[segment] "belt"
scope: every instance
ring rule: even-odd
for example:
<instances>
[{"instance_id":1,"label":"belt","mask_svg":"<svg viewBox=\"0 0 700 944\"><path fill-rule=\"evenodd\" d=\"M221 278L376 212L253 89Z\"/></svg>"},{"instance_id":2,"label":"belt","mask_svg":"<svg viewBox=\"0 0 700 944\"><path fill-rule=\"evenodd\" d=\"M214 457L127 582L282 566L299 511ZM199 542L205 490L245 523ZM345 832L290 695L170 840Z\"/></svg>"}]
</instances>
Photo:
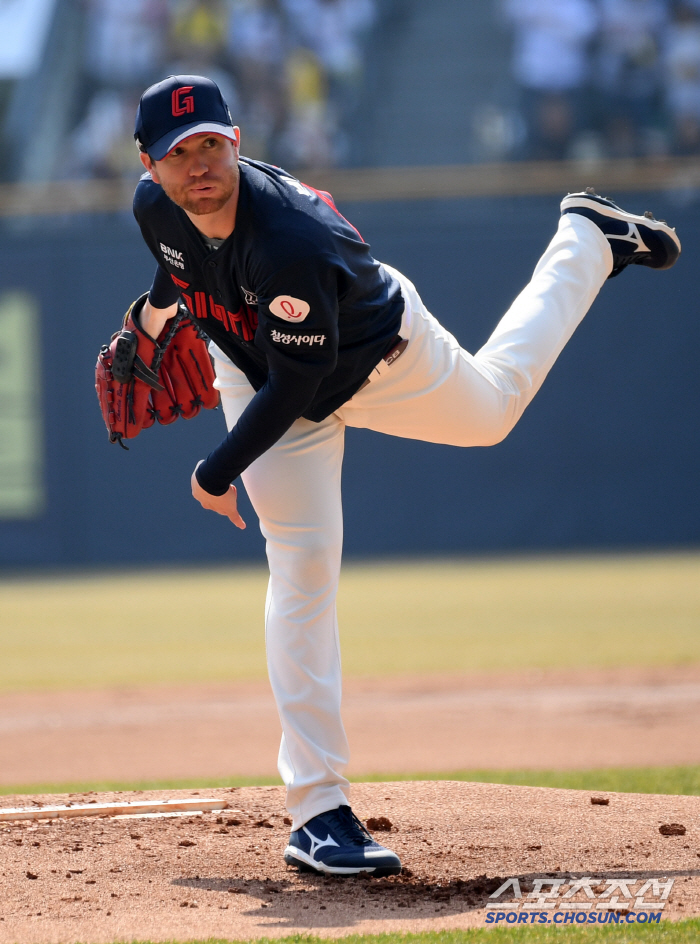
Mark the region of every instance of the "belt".
<instances>
[{"instance_id":1,"label":"belt","mask_svg":"<svg viewBox=\"0 0 700 944\"><path fill-rule=\"evenodd\" d=\"M362 383L357 392L363 389L374 380L376 381L401 355L405 351L408 344L408 339L404 339L397 335L392 343L392 346L375 367L369 377Z\"/></svg>"}]
</instances>

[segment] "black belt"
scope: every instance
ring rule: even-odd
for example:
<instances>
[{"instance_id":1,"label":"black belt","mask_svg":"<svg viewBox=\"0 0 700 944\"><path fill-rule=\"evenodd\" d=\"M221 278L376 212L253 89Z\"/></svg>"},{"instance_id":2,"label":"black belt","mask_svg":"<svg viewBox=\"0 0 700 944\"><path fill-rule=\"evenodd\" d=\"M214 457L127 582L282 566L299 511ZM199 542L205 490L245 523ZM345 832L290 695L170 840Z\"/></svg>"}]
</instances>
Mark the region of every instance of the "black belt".
<instances>
[{"instance_id":1,"label":"black belt","mask_svg":"<svg viewBox=\"0 0 700 944\"><path fill-rule=\"evenodd\" d=\"M408 344L408 339L404 339L398 334L392 343L392 345L388 352L383 356L382 360L387 366L391 366L401 355L405 351ZM372 381L372 377L374 373L381 374L376 366L372 373L362 384L358 389L358 392L363 389Z\"/></svg>"}]
</instances>

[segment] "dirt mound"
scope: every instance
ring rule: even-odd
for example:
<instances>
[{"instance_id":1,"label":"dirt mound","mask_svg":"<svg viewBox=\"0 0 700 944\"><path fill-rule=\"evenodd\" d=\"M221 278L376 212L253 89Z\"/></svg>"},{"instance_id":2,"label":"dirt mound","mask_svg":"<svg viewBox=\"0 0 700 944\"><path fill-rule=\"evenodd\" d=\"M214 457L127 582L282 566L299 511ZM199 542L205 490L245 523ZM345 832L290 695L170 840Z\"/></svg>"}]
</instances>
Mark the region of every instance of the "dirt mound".
<instances>
[{"instance_id":1,"label":"dirt mound","mask_svg":"<svg viewBox=\"0 0 700 944\"><path fill-rule=\"evenodd\" d=\"M663 920L700 915L700 798L605 794L608 804L592 803L592 793L457 782L361 784L353 786L353 808L364 821L373 818L383 825L377 839L399 852L405 871L397 878L337 878L300 874L283 864L282 854L289 832L281 787L199 791L200 795L226 799L230 808L220 812L152 817L87 818L0 824L2 891L0 941L16 944L147 939L154 941L218 938L243 939L308 932L326 935L481 926L493 910L531 923L536 912L551 920L562 912L605 919L613 914L663 913ZM0 807L195 797L198 791L152 791L136 793L0 798ZM663 829L666 824L683 825L684 835Z\"/></svg>"}]
</instances>

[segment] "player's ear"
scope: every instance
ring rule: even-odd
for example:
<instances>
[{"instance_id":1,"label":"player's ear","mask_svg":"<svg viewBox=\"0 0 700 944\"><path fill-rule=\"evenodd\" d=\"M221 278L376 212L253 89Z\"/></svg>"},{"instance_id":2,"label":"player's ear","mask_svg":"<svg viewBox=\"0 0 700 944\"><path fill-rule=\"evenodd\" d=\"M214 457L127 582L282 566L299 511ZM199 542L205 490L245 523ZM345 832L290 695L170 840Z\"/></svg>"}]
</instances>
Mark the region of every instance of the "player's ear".
<instances>
[{"instance_id":1,"label":"player's ear","mask_svg":"<svg viewBox=\"0 0 700 944\"><path fill-rule=\"evenodd\" d=\"M240 129L238 126L234 126L235 142L236 153L238 154L240 147Z\"/></svg>"},{"instance_id":2,"label":"player's ear","mask_svg":"<svg viewBox=\"0 0 700 944\"><path fill-rule=\"evenodd\" d=\"M155 163L146 152L140 152L139 155L142 164L147 171L150 172L154 182L159 183Z\"/></svg>"}]
</instances>

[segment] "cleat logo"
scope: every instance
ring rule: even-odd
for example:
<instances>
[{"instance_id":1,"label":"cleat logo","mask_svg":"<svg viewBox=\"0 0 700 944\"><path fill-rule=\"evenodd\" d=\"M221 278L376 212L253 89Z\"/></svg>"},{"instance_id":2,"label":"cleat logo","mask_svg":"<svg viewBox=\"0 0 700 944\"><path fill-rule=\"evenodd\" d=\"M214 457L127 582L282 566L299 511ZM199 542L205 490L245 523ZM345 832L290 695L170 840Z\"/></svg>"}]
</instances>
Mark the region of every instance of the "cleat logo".
<instances>
[{"instance_id":1,"label":"cleat logo","mask_svg":"<svg viewBox=\"0 0 700 944\"><path fill-rule=\"evenodd\" d=\"M649 248L645 244L639 231L636 224L628 223L629 230L627 236L619 235L612 235L608 234L607 237L610 240L624 241L629 242L635 245L635 252L650 252Z\"/></svg>"},{"instance_id":2,"label":"cleat logo","mask_svg":"<svg viewBox=\"0 0 700 944\"><path fill-rule=\"evenodd\" d=\"M329 834L325 840L321 840L315 837L304 825L303 830L311 841L311 847L309 851L309 854L312 859L316 859L316 852L320 849L326 847L339 847L339 845Z\"/></svg>"}]
</instances>

